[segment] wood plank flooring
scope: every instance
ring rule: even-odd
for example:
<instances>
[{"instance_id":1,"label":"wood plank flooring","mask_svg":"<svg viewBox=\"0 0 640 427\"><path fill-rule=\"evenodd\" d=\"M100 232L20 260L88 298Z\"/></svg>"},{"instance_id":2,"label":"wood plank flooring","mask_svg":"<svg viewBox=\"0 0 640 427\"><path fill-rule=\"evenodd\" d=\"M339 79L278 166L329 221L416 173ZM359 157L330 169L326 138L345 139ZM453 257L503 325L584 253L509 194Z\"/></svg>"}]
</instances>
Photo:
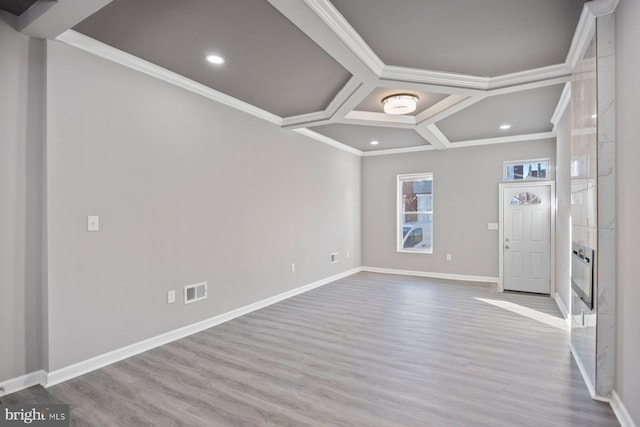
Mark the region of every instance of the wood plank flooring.
<instances>
[{"instance_id":1,"label":"wood plank flooring","mask_svg":"<svg viewBox=\"0 0 640 427\"><path fill-rule=\"evenodd\" d=\"M609 406L591 399L568 349L569 334L554 301L547 297L518 294L497 294L494 286L362 272L202 332L47 389L34 387L0 399L4 403L70 403L72 426L264 426L619 426Z\"/></svg>"}]
</instances>

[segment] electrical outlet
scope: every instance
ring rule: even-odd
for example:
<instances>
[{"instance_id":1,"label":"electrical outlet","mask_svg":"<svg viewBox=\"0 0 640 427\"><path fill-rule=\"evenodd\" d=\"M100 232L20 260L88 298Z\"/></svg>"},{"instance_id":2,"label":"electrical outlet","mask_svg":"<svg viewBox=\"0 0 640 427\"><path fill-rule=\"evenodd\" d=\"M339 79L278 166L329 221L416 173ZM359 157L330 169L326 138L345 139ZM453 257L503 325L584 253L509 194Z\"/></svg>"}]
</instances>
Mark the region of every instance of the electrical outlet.
<instances>
[{"instance_id":1,"label":"electrical outlet","mask_svg":"<svg viewBox=\"0 0 640 427\"><path fill-rule=\"evenodd\" d=\"M87 230L90 231L99 231L99 217L97 216L88 216L87 219Z\"/></svg>"},{"instance_id":2,"label":"electrical outlet","mask_svg":"<svg viewBox=\"0 0 640 427\"><path fill-rule=\"evenodd\" d=\"M330 255L330 259L331 263L337 263L339 259L339 255L336 251L336 253L331 253Z\"/></svg>"},{"instance_id":3,"label":"electrical outlet","mask_svg":"<svg viewBox=\"0 0 640 427\"><path fill-rule=\"evenodd\" d=\"M296 267L295 263L292 263L291 266L291 272L295 272L296 271Z\"/></svg>"},{"instance_id":4,"label":"electrical outlet","mask_svg":"<svg viewBox=\"0 0 640 427\"><path fill-rule=\"evenodd\" d=\"M170 304L175 303L176 299L176 294L175 290L170 290L172 291L168 291L167 298L167 303Z\"/></svg>"},{"instance_id":5,"label":"electrical outlet","mask_svg":"<svg viewBox=\"0 0 640 427\"><path fill-rule=\"evenodd\" d=\"M446 261L451 261L452 259L452 255L450 254L446 254Z\"/></svg>"}]
</instances>

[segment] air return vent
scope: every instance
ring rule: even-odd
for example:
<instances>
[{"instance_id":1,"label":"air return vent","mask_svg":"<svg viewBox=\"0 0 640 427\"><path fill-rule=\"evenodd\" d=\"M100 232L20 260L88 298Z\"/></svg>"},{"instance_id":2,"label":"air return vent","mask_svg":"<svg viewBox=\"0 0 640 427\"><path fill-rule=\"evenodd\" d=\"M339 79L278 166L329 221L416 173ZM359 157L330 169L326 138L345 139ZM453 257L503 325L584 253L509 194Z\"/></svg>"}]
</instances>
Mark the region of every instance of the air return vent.
<instances>
[{"instance_id":1,"label":"air return vent","mask_svg":"<svg viewBox=\"0 0 640 427\"><path fill-rule=\"evenodd\" d=\"M207 282L204 282L195 284L191 285L184 286L184 303L188 304L208 298L207 297Z\"/></svg>"}]
</instances>

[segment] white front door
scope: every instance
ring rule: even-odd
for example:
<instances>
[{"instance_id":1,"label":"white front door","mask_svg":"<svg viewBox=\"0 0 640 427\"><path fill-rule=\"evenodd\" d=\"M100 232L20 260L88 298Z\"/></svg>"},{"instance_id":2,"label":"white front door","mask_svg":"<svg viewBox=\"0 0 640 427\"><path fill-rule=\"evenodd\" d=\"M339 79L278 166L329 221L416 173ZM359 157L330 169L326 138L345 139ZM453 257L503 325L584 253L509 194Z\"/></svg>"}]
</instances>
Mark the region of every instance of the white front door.
<instances>
[{"instance_id":1,"label":"white front door","mask_svg":"<svg viewBox=\"0 0 640 427\"><path fill-rule=\"evenodd\" d=\"M503 240L502 245L504 265L503 286L505 290L509 290L549 294L551 290L550 271L551 259L551 188L547 184L538 186L503 186Z\"/></svg>"}]
</instances>

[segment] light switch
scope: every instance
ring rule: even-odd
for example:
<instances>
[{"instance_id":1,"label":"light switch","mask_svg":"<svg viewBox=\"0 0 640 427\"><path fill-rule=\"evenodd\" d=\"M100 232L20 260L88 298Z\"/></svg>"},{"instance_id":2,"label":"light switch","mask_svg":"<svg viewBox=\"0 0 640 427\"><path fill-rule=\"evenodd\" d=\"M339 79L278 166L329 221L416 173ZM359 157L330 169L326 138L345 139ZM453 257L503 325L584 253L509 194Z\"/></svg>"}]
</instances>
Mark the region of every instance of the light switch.
<instances>
[{"instance_id":1,"label":"light switch","mask_svg":"<svg viewBox=\"0 0 640 427\"><path fill-rule=\"evenodd\" d=\"M499 223L488 223L488 230L497 230L499 229L498 224Z\"/></svg>"},{"instance_id":2,"label":"light switch","mask_svg":"<svg viewBox=\"0 0 640 427\"><path fill-rule=\"evenodd\" d=\"M169 305L170 304L175 303L176 298L176 294L175 290L170 290L172 291L168 291L167 297L167 301Z\"/></svg>"},{"instance_id":3,"label":"light switch","mask_svg":"<svg viewBox=\"0 0 640 427\"><path fill-rule=\"evenodd\" d=\"M99 217L97 216L88 216L88 231L99 231Z\"/></svg>"}]
</instances>

